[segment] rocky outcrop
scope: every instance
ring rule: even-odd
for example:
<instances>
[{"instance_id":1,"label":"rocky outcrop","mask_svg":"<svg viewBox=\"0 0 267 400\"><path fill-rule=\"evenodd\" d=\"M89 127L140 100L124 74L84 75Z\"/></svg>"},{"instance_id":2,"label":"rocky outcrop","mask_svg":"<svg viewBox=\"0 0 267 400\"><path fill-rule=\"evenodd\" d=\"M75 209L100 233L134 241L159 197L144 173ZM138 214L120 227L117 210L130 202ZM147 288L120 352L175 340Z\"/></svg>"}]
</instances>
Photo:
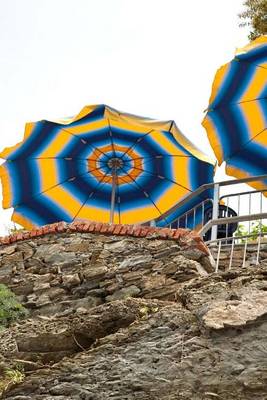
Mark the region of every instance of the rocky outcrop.
<instances>
[{"instance_id":1,"label":"rocky outcrop","mask_svg":"<svg viewBox=\"0 0 267 400\"><path fill-rule=\"evenodd\" d=\"M234 268L230 271L213 273L207 254L188 242L159 237L141 237L65 232L56 236L52 234L4 246L0 250L3 268L7 271L7 284L14 289L29 308L31 314L26 320L0 332L0 353L4 362L12 367L17 366L24 367L25 380L9 386L2 398L18 400L66 400L70 399L119 400L143 399L148 400L220 400L267 400L267 303L266 299L267 281L267 265L239 268ZM47 303L37 304L33 294L37 299L46 296ZM57 294L51 296L52 288Z\"/></svg>"}]
</instances>

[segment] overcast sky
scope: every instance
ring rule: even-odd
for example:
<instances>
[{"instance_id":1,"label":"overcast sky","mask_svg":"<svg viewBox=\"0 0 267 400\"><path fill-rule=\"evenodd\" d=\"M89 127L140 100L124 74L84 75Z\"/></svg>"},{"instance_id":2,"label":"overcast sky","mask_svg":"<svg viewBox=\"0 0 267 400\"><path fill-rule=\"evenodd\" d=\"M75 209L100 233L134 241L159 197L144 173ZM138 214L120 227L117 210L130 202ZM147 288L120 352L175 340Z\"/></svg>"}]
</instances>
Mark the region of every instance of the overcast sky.
<instances>
[{"instance_id":1,"label":"overcast sky","mask_svg":"<svg viewBox=\"0 0 267 400\"><path fill-rule=\"evenodd\" d=\"M243 9L241 0L55 0L0 0L0 108L1 112L0 127L0 148L13 145L22 139L25 122L43 119L52 119L74 115L86 104L104 103L123 111L159 119L174 119L184 134L207 154L213 155L201 123L204 110L207 106L213 78L217 68L232 58L237 47L241 47L247 43L247 30L239 27L237 14ZM10 219L11 211L1 211L0 235ZM223 172L218 172L217 179L224 178Z\"/></svg>"}]
</instances>

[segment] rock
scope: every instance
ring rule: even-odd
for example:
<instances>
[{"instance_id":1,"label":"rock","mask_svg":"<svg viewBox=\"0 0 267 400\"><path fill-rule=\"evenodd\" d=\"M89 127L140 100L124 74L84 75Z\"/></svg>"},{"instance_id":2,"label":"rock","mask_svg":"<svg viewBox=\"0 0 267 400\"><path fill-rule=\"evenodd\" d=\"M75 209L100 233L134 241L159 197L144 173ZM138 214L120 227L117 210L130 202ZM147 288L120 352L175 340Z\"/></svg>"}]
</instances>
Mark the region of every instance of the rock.
<instances>
[{"instance_id":1,"label":"rock","mask_svg":"<svg viewBox=\"0 0 267 400\"><path fill-rule=\"evenodd\" d=\"M9 264L5 265L5 264L0 266L0 283L5 284L10 283L12 274L12 265Z\"/></svg>"},{"instance_id":2,"label":"rock","mask_svg":"<svg viewBox=\"0 0 267 400\"><path fill-rule=\"evenodd\" d=\"M34 256L36 259L40 259L44 260L45 258L50 256L54 254L58 254L64 251L64 247L62 244L58 243L55 243L51 244L40 244L37 248L35 253Z\"/></svg>"},{"instance_id":3,"label":"rock","mask_svg":"<svg viewBox=\"0 0 267 400\"><path fill-rule=\"evenodd\" d=\"M119 266L117 267L120 269L126 269L139 266L138 267L148 264L149 267L152 257L149 253L148 255L140 255L128 258L121 262Z\"/></svg>"},{"instance_id":4,"label":"rock","mask_svg":"<svg viewBox=\"0 0 267 400\"><path fill-rule=\"evenodd\" d=\"M63 308L69 308L73 310L76 310L81 307L87 309L87 310L102 304L102 300L98 297L89 296L81 299L70 300L59 303L59 305Z\"/></svg>"},{"instance_id":5,"label":"rock","mask_svg":"<svg viewBox=\"0 0 267 400\"><path fill-rule=\"evenodd\" d=\"M9 254L4 256L2 260L2 263L6 265L6 264L10 264L23 263L23 256L22 252L18 252L20 251L16 252L15 252L9 255Z\"/></svg>"},{"instance_id":6,"label":"rock","mask_svg":"<svg viewBox=\"0 0 267 400\"><path fill-rule=\"evenodd\" d=\"M50 288L50 283L48 282L43 282L39 281L38 283L38 281L34 283L33 290L34 292L39 291L45 290Z\"/></svg>"},{"instance_id":7,"label":"rock","mask_svg":"<svg viewBox=\"0 0 267 400\"><path fill-rule=\"evenodd\" d=\"M50 297L46 294L40 294L42 295L38 296L36 302L35 301L36 307L42 307L51 303Z\"/></svg>"},{"instance_id":8,"label":"rock","mask_svg":"<svg viewBox=\"0 0 267 400\"><path fill-rule=\"evenodd\" d=\"M63 251L59 253L55 253L47 255L44 258L45 263L52 264L52 265L56 264L60 264L62 266L66 266L70 265L74 263L75 264L77 260L76 255L74 252L65 252Z\"/></svg>"},{"instance_id":9,"label":"rock","mask_svg":"<svg viewBox=\"0 0 267 400\"><path fill-rule=\"evenodd\" d=\"M66 292L63 288L53 287L46 291L46 293L52 301L53 300L57 300L63 297L66 293Z\"/></svg>"},{"instance_id":10,"label":"rock","mask_svg":"<svg viewBox=\"0 0 267 400\"><path fill-rule=\"evenodd\" d=\"M111 295L106 297L106 301L110 302L115 300L119 300L137 296L140 292L140 289L134 285L132 285L125 288L123 288L117 291L113 294Z\"/></svg>"},{"instance_id":11,"label":"rock","mask_svg":"<svg viewBox=\"0 0 267 400\"><path fill-rule=\"evenodd\" d=\"M18 284L20 285L13 286L9 286L11 287L13 292L17 295L29 295L34 292L33 291L34 284L33 282L25 281L21 281L23 282Z\"/></svg>"},{"instance_id":12,"label":"rock","mask_svg":"<svg viewBox=\"0 0 267 400\"><path fill-rule=\"evenodd\" d=\"M132 240L126 239L122 239L124 240L120 240L113 242L109 243L105 243L104 248L104 249L114 253L119 253L126 250L130 249L135 248L135 245Z\"/></svg>"},{"instance_id":13,"label":"rock","mask_svg":"<svg viewBox=\"0 0 267 400\"><path fill-rule=\"evenodd\" d=\"M256 290L254 290L241 296L240 300L232 300L213 302L208 305L208 308L202 317L202 321L207 328L220 329L227 327L240 327L245 325L250 322L255 321L265 315L267 315L267 298L266 294Z\"/></svg>"},{"instance_id":14,"label":"rock","mask_svg":"<svg viewBox=\"0 0 267 400\"><path fill-rule=\"evenodd\" d=\"M78 273L74 274L70 274L62 275L62 279L63 285L69 288L75 286L79 285L81 283L80 278L78 274Z\"/></svg>"},{"instance_id":15,"label":"rock","mask_svg":"<svg viewBox=\"0 0 267 400\"><path fill-rule=\"evenodd\" d=\"M142 288L145 290L149 290L161 287L165 285L166 281L166 277L163 276L165 275L158 275L154 276L148 276L142 280ZM175 281L174 282L175 284Z\"/></svg>"},{"instance_id":16,"label":"rock","mask_svg":"<svg viewBox=\"0 0 267 400\"><path fill-rule=\"evenodd\" d=\"M0 256L5 255L9 255L13 254L16 250L17 248L17 244L13 244L15 245L10 245L5 247L1 247L0 250Z\"/></svg>"},{"instance_id":17,"label":"rock","mask_svg":"<svg viewBox=\"0 0 267 400\"><path fill-rule=\"evenodd\" d=\"M99 266L92 267L88 267L84 270L82 272L83 278L87 281L101 277L108 271L108 267L104 266L99 265Z\"/></svg>"}]
</instances>

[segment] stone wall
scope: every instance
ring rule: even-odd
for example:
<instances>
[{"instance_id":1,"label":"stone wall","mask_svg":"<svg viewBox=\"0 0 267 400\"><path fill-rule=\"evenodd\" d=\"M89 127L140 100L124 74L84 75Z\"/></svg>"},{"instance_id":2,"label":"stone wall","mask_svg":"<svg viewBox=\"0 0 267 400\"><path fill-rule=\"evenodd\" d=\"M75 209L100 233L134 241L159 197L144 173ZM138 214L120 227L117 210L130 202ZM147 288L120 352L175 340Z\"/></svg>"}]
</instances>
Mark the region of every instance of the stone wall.
<instances>
[{"instance_id":1,"label":"stone wall","mask_svg":"<svg viewBox=\"0 0 267 400\"><path fill-rule=\"evenodd\" d=\"M0 249L0 282L9 286L16 294L24 305L34 314L42 313L48 315L86 309L114 300L123 299L127 297L138 297L174 300L176 290L180 283L197 276L205 276L213 270L207 250L200 238L194 233L184 229L177 230L98 224L87 224L80 222L68 225L63 223L47 226L37 231L21 233L2 239L2 245Z\"/></svg>"}]
</instances>

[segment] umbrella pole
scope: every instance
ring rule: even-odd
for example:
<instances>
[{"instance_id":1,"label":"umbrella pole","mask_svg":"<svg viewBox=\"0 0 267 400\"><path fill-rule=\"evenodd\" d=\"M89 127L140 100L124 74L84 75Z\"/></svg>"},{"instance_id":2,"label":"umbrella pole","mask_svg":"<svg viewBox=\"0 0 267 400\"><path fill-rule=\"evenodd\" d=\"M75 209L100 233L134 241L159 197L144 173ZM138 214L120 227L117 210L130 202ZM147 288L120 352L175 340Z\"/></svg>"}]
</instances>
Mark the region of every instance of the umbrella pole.
<instances>
[{"instance_id":1,"label":"umbrella pole","mask_svg":"<svg viewBox=\"0 0 267 400\"><path fill-rule=\"evenodd\" d=\"M117 178L117 167L115 164L112 169L112 186L111 201L111 205L110 220L111 225L114 221L114 217L115 201L116 192Z\"/></svg>"}]
</instances>

